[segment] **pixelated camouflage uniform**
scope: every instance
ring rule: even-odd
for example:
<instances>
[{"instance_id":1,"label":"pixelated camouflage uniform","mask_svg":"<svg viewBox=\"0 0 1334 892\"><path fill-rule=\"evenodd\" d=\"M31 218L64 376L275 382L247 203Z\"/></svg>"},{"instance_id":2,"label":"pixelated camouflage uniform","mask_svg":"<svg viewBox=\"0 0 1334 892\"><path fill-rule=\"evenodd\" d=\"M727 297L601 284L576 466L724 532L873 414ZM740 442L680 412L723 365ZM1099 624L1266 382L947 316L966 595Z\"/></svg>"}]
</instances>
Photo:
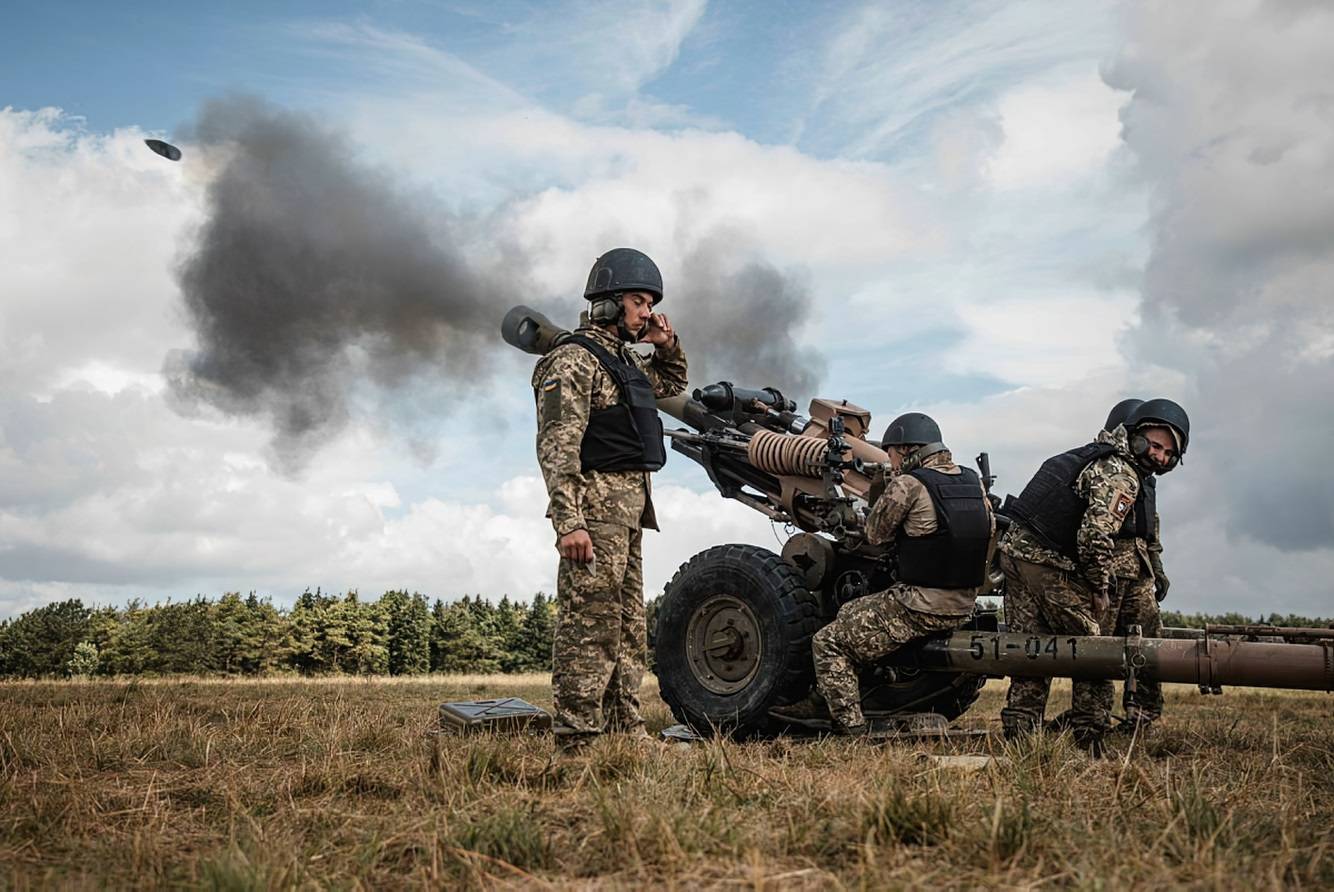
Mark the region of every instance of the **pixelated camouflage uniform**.
<instances>
[{"instance_id":1,"label":"pixelated camouflage uniform","mask_svg":"<svg viewBox=\"0 0 1334 892\"><path fill-rule=\"evenodd\" d=\"M616 384L591 351L579 345L565 343L538 361L532 379L537 405L537 455L549 495L548 512L557 538L584 528L593 542L594 561L586 565L562 558L558 568L556 622L553 641L554 728L560 746L577 746L605 730L643 733L638 694L644 670L646 642L642 586L641 547L642 528L658 529L652 504L648 471L581 471L581 447L590 412L618 404L622 398ZM679 394L686 386L687 360L678 340L657 348L647 360L614 335L599 327L583 326L576 333L637 364L646 374L658 398Z\"/></svg>"},{"instance_id":2,"label":"pixelated camouflage uniform","mask_svg":"<svg viewBox=\"0 0 1334 892\"><path fill-rule=\"evenodd\" d=\"M1162 628L1157 590L1159 585L1167 585L1161 557L1162 550L1159 528L1159 517L1155 514L1151 521L1151 532L1148 538L1116 538L1111 570L1114 581L1109 591L1109 605L1100 622L1102 633L1121 636L1128 634L1131 626L1139 626L1145 637L1160 637ZM1155 680L1137 679L1135 691L1123 690L1122 705L1127 719L1139 723L1151 722L1162 716L1163 698L1161 684ZM1101 443L1115 443L1115 435L1102 430L1096 440Z\"/></svg>"},{"instance_id":3,"label":"pixelated camouflage uniform","mask_svg":"<svg viewBox=\"0 0 1334 892\"><path fill-rule=\"evenodd\" d=\"M1115 536L1132 506L1141 484L1123 427L1118 427L1110 442L1117 451L1091 462L1076 478L1075 491L1088 504L1076 533L1077 562L1050 548L1017 520L1000 542L1001 567L1006 576L1005 615L1008 631L1044 634L1096 635L1101 631L1096 601L1099 597L1110 599L1115 583L1113 572L1117 547ZM1050 687L1050 678L1011 678L1006 704L1000 715L1007 736L1029 731L1042 724ZM1110 723L1112 682L1104 680L1074 680L1069 723L1079 738L1099 738Z\"/></svg>"},{"instance_id":4,"label":"pixelated camouflage uniform","mask_svg":"<svg viewBox=\"0 0 1334 892\"><path fill-rule=\"evenodd\" d=\"M813 639L813 656L818 688L836 724L847 730L864 726L857 670L883 660L908 643L935 632L951 630L963 624L973 612L977 589L936 589L898 583L885 590L858 598L842 606L834 620L816 633ZM900 528L909 536L926 536L938 530L937 512L925 486L913 476L902 474L894 476L874 503L866 521L866 537L873 545L888 542L896 536ZM926 457L921 466L954 475L961 473L948 450Z\"/></svg>"}]
</instances>

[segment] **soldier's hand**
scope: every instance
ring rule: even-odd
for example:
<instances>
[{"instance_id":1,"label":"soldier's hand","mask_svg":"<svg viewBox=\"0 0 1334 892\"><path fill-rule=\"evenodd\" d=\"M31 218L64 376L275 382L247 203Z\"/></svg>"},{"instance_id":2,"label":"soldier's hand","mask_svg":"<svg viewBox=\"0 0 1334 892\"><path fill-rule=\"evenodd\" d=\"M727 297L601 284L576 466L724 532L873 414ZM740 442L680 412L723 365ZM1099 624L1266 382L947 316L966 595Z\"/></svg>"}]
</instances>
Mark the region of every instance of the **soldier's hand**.
<instances>
[{"instance_id":1,"label":"soldier's hand","mask_svg":"<svg viewBox=\"0 0 1334 892\"><path fill-rule=\"evenodd\" d=\"M571 560L577 563L590 563L594 557L593 544L587 530L581 528L566 534L558 540L557 547L561 557Z\"/></svg>"},{"instance_id":2,"label":"soldier's hand","mask_svg":"<svg viewBox=\"0 0 1334 892\"><path fill-rule=\"evenodd\" d=\"M654 313L650 317L648 324L640 341L652 344L656 346L662 346L670 344L675 337L674 330L666 315Z\"/></svg>"},{"instance_id":3,"label":"soldier's hand","mask_svg":"<svg viewBox=\"0 0 1334 892\"><path fill-rule=\"evenodd\" d=\"M1109 596L1104 588L1103 590L1094 595L1093 601L1094 617L1100 620L1107 611L1110 604Z\"/></svg>"},{"instance_id":4,"label":"soldier's hand","mask_svg":"<svg viewBox=\"0 0 1334 892\"><path fill-rule=\"evenodd\" d=\"M1170 584L1169 579L1161 573L1157 573L1155 580L1155 594L1156 600L1160 603L1166 598Z\"/></svg>"}]
</instances>

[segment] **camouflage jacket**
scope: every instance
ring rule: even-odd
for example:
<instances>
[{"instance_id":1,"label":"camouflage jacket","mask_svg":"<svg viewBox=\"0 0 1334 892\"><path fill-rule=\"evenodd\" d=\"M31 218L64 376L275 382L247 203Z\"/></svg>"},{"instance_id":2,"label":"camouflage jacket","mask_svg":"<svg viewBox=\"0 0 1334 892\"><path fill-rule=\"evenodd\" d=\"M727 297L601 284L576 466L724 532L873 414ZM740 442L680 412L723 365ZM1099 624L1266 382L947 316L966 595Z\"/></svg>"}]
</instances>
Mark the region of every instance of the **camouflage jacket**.
<instances>
[{"instance_id":1,"label":"camouflage jacket","mask_svg":"<svg viewBox=\"0 0 1334 892\"><path fill-rule=\"evenodd\" d=\"M1108 441L1117 449L1114 453L1094 461L1080 473L1075 484L1076 491L1088 504L1076 535L1078 561L1073 561L1045 545L1020 523L1014 524L1001 542L1000 549L1016 559L1081 573L1094 592L1105 593L1114 575L1116 544L1115 535L1132 508L1139 491L1140 482L1124 427L1118 427Z\"/></svg>"},{"instance_id":2,"label":"camouflage jacket","mask_svg":"<svg viewBox=\"0 0 1334 892\"><path fill-rule=\"evenodd\" d=\"M558 346L537 362L532 378L537 410L537 456L549 496L547 513L558 537L584 527L587 520L658 529L651 501L647 471L581 472L580 450L590 412L620 403L620 394L616 384L591 351L573 343ZM597 326L581 326L576 332L642 367L659 398L680 394L686 386L687 362L678 337L672 345L657 348L650 359L642 357L616 336Z\"/></svg>"},{"instance_id":3,"label":"camouflage jacket","mask_svg":"<svg viewBox=\"0 0 1334 892\"><path fill-rule=\"evenodd\" d=\"M896 537L900 529L908 536L926 536L939 529L936 509L925 486L912 475L895 473L884 490L875 501L868 515L865 526L867 540L872 544L882 544ZM940 589L904 585L897 588L898 599L906 606L920 612L945 615L963 615L972 612L976 598L976 589ZM921 466L954 475L961 473L948 450L926 457ZM991 522L994 536L995 521L993 516ZM988 515L992 509L987 501Z\"/></svg>"},{"instance_id":4,"label":"camouflage jacket","mask_svg":"<svg viewBox=\"0 0 1334 892\"><path fill-rule=\"evenodd\" d=\"M1136 538L1114 538L1114 551L1109 572L1111 576L1117 579L1128 580L1144 577L1157 577L1163 575L1161 557L1162 548L1159 536L1159 518L1156 513L1152 520L1152 530L1148 539ZM1101 430L1096 437L1096 442L1115 444L1117 435Z\"/></svg>"}]
</instances>

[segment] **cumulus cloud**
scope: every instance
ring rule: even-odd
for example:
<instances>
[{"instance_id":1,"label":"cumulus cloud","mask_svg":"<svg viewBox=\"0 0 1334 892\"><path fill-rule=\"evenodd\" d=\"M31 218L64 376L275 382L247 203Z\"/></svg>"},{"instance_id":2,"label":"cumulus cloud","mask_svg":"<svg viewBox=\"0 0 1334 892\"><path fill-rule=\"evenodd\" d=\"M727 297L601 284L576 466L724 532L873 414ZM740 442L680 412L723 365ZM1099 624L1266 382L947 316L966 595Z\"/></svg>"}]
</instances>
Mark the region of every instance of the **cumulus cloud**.
<instances>
[{"instance_id":1,"label":"cumulus cloud","mask_svg":"<svg viewBox=\"0 0 1334 892\"><path fill-rule=\"evenodd\" d=\"M1175 394L1185 397L1195 429L1184 470L1199 479L1191 510L1219 516L1233 537L1254 539L1281 552L1328 551L1334 544L1334 478L1322 473L1334 435L1334 354L1329 333L1334 326L1334 118L1329 86L1334 80L1334 9L1318 4L1237 3L1142 4L1128 13L1128 45L1107 70L1108 83L1134 93L1122 116L1125 142L1136 158L1139 174L1152 191L1151 252L1144 275L1142 325L1131 345L1139 361L1177 370L1191 383Z\"/></svg>"}]
</instances>

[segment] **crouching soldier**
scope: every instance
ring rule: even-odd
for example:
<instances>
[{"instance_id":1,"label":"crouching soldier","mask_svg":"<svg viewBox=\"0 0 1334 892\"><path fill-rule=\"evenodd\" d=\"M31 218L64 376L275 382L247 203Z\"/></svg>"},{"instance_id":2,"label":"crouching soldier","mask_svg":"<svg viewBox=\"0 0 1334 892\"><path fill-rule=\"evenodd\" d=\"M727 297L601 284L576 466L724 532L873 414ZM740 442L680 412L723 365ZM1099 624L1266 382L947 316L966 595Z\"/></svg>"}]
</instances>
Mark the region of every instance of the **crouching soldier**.
<instances>
[{"instance_id":1,"label":"crouching soldier","mask_svg":"<svg viewBox=\"0 0 1334 892\"><path fill-rule=\"evenodd\" d=\"M866 535L871 544L896 543L898 562L897 582L888 589L846 603L831 623L813 636L813 655L818 691L804 701L770 711L776 717L796 724L815 725L831 717L835 732L852 735L864 733L868 725L861 709L858 670L884 660L909 643L934 633L956 629L972 615L977 591L984 582L989 548L995 521L978 474L955 464L935 421L922 413L908 413L892 421L882 443L895 474L873 504L866 521Z\"/></svg>"}]
</instances>

